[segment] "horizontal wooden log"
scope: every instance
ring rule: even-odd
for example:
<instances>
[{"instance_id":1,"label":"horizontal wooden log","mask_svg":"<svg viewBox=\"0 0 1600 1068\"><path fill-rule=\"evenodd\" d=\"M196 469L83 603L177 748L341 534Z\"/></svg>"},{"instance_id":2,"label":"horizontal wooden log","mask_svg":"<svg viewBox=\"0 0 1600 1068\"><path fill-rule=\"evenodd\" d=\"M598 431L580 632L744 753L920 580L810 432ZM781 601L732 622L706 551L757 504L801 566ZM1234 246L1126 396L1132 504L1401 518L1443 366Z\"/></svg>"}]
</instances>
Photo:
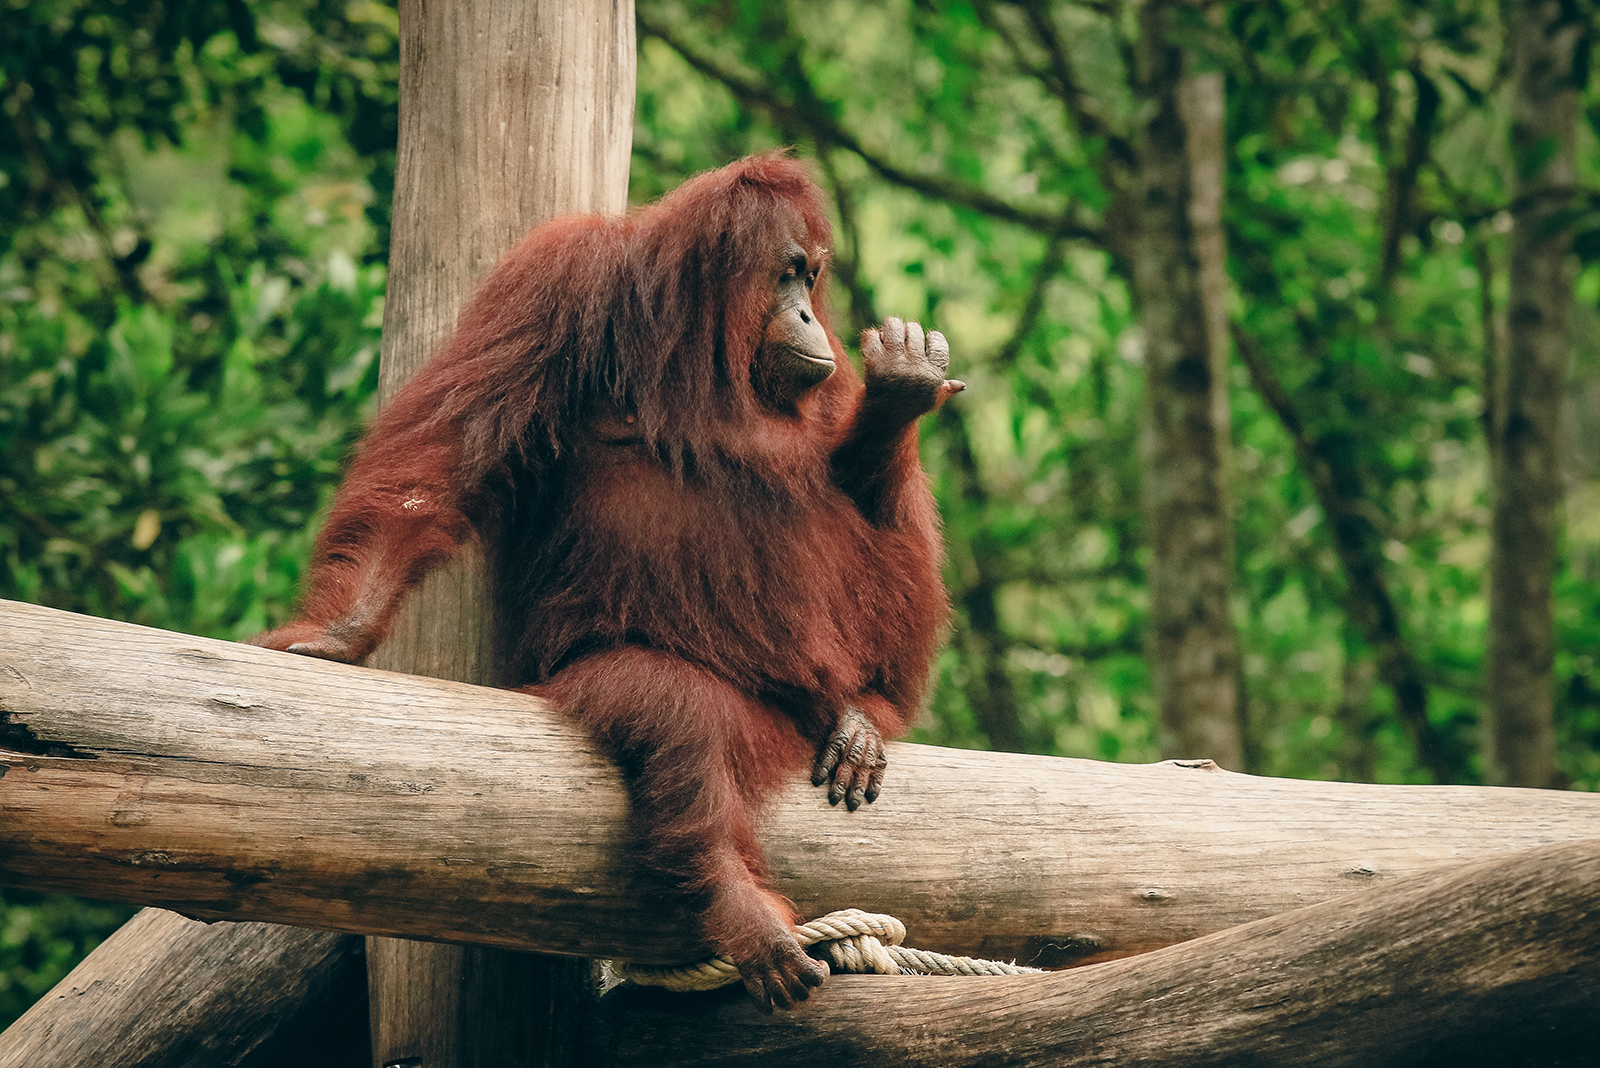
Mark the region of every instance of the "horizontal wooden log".
<instances>
[{"instance_id":1,"label":"horizontal wooden log","mask_svg":"<svg viewBox=\"0 0 1600 1068\"><path fill-rule=\"evenodd\" d=\"M759 1064L766 1068L808 1068L820 1064L881 1064L979 1068L1168 1065L1266 1068L1444 1066L1455 1068L1594 1064L1596 1020L1600 1020L1600 842L1588 840L1426 873L1138 957L1042 975L996 978L832 976L795 1012L762 1018L741 993L673 996L625 989L609 995L593 1027L597 1046L587 1064L689 1068Z\"/></svg>"},{"instance_id":2,"label":"horizontal wooden log","mask_svg":"<svg viewBox=\"0 0 1600 1068\"><path fill-rule=\"evenodd\" d=\"M302 1068L350 1068L369 1059L364 938L258 923L208 925L157 909L145 909L127 923L0 1035L0 1068L266 1068L289 1064Z\"/></svg>"},{"instance_id":3,"label":"horizontal wooden log","mask_svg":"<svg viewBox=\"0 0 1600 1068\"><path fill-rule=\"evenodd\" d=\"M157 905L207 919L245 920L663 963L695 958L703 949L691 919L633 880L625 833L626 801L617 773L566 720L525 695L341 665L0 601L0 883ZM808 917L850 906L901 916L914 946L1053 966L1150 950L1441 865L1600 834L1600 795L1492 788L1355 785L1260 778L1218 771L1201 761L1139 766L899 745L892 748L886 792L876 804L847 814L800 781L776 806L765 833L780 887Z\"/></svg>"}]
</instances>

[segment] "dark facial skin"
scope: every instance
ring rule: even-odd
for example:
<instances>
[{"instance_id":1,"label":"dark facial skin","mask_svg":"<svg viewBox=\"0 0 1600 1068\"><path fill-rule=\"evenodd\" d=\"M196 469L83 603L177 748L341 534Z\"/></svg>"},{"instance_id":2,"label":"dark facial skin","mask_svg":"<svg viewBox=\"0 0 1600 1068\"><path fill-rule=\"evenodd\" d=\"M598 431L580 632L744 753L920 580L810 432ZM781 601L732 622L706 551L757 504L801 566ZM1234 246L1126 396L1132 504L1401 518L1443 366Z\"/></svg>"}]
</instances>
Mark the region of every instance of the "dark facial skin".
<instances>
[{"instance_id":1,"label":"dark facial skin","mask_svg":"<svg viewBox=\"0 0 1600 1068\"><path fill-rule=\"evenodd\" d=\"M790 409L799 397L828 378L835 369L834 354L827 334L812 309L811 295L822 266L820 257L812 257L796 242L791 240L781 247L776 258L774 292L769 316L755 370L758 387L767 400L780 409Z\"/></svg>"},{"instance_id":2,"label":"dark facial skin","mask_svg":"<svg viewBox=\"0 0 1600 1068\"><path fill-rule=\"evenodd\" d=\"M824 262L822 254L809 255L796 239L788 239L779 248L773 258L772 277L773 294L761 343L750 373L758 393L772 408L792 414L799 399L808 391L828 379L835 370L835 355L828 335L812 309L812 294ZM631 446L642 440L632 413L608 410L592 413L588 429L604 445ZM296 650L319 656L313 649Z\"/></svg>"}]
</instances>

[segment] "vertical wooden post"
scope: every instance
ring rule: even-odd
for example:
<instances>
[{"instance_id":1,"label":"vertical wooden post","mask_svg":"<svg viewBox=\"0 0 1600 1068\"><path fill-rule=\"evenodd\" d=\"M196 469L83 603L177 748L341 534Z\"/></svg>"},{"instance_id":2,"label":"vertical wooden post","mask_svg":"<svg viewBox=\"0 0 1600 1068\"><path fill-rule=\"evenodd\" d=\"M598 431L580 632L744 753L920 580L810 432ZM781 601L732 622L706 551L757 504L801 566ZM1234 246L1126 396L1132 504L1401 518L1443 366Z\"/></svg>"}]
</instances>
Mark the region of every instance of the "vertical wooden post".
<instances>
[{"instance_id":1,"label":"vertical wooden post","mask_svg":"<svg viewBox=\"0 0 1600 1068\"><path fill-rule=\"evenodd\" d=\"M632 0L400 0L401 78L398 160L379 397L387 400L445 339L475 282L517 238L539 221L576 211L615 212L625 208L635 89L634 17ZM373 938L368 946L375 1065L421 1068L460 1068L572 1064L571 1019L588 993L586 962L485 949ZM372 658L373 666L483 684L499 683L491 569L482 558L468 558L434 576L408 600L394 633Z\"/></svg>"}]
</instances>

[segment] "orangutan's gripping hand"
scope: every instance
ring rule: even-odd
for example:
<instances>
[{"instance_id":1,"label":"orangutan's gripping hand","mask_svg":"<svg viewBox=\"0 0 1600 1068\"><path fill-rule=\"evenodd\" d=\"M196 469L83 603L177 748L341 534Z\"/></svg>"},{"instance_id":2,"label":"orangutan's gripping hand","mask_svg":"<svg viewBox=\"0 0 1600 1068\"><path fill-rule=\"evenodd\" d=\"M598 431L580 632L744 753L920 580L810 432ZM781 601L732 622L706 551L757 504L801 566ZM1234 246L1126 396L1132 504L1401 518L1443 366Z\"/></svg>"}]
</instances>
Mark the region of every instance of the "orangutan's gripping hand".
<instances>
[{"instance_id":1,"label":"orangutan's gripping hand","mask_svg":"<svg viewBox=\"0 0 1600 1068\"><path fill-rule=\"evenodd\" d=\"M919 324L890 317L880 327L867 330L862 336L862 352L865 366L866 396L864 403L876 421L906 423L936 409L951 396L965 388L963 381L945 379L950 357L949 346L944 336L937 331L925 332Z\"/></svg>"},{"instance_id":2,"label":"orangutan's gripping hand","mask_svg":"<svg viewBox=\"0 0 1600 1068\"><path fill-rule=\"evenodd\" d=\"M760 1012L770 1014L777 1008L792 1009L800 1002L808 999L812 988L818 987L830 973L826 962L809 958L794 937L790 936L776 941L757 959L739 963L740 974L746 989Z\"/></svg>"},{"instance_id":3,"label":"orangutan's gripping hand","mask_svg":"<svg viewBox=\"0 0 1600 1068\"><path fill-rule=\"evenodd\" d=\"M886 764L883 739L877 728L857 709L847 708L840 717L833 732L819 751L812 771L812 782L815 787L830 783L828 797L830 804L836 805L843 799L849 811L855 811L864 802L871 803L878 797Z\"/></svg>"},{"instance_id":4,"label":"orangutan's gripping hand","mask_svg":"<svg viewBox=\"0 0 1600 1068\"><path fill-rule=\"evenodd\" d=\"M298 621L251 638L248 644L349 664L361 664L371 652L376 642L368 635L357 633L350 628L336 624L329 626L303 621Z\"/></svg>"}]
</instances>

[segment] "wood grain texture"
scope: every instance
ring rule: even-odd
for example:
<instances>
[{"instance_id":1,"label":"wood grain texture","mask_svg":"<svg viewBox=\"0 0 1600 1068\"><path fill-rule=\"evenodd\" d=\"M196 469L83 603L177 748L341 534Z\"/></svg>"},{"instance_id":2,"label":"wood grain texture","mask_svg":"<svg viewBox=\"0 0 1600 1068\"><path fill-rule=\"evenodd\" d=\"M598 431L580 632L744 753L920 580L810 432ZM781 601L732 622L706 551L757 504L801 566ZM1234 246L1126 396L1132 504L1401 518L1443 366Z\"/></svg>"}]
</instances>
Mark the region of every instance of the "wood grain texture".
<instances>
[{"instance_id":1,"label":"wood grain texture","mask_svg":"<svg viewBox=\"0 0 1600 1068\"><path fill-rule=\"evenodd\" d=\"M625 208L635 92L635 26L632 0L400 0L400 114L395 197L380 371L380 399L389 400L447 338L472 288L515 241L543 220L576 212L620 212ZM580 965L487 949L395 944L375 939L370 945L374 1048L377 1063L414 1060L433 1068L570 1063L570 1028L544 1026L573 997L588 997L589 986L571 977ZM501 682L499 650L510 636L497 627L490 567L479 553L470 551L436 573L406 599L389 638L369 662L378 667L475 683Z\"/></svg>"},{"instance_id":2,"label":"wood grain texture","mask_svg":"<svg viewBox=\"0 0 1600 1068\"><path fill-rule=\"evenodd\" d=\"M330 663L4 601L0 605L0 883L165 906L190 914L662 963L694 959L704 948L687 914L632 881L621 780L573 725L525 695ZM889 776L881 800L853 814L829 807L821 793L798 781L772 812L765 833L779 886L807 917L850 906L901 916L916 946L1052 966L1150 950L1450 863L1600 835L1600 795L1504 788L1359 785L1259 778L1172 762L1138 766L902 745L891 746Z\"/></svg>"},{"instance_id":3,"label":"wood grain texture","mask_svg":"<svg viewBox=\"0 0 1600 1068\"><path fill-rule=\"evenodd\" d=\"M367 1057L366 974L362 938L258 923L206 924L158 909L145 909L128 922L0 1036L0 1068L263 1068L281 1064L305 1068L349 1068Z\"/></svg>"},{"instance_id":4,"label":"wood grain texture","mask_svg":"<svg viewBox=\"0 0 1600 1068\"><path fill-rule=\"evenodd\" d=\"M510 1068L541 1064L578 1065L578 1033L600 988L595 961L464 945L448 945L393 938L367 939L371 993L374 1041L386 1044L375 1063L418 1062L419 1068L461 1063Z\"/></svg>"},{"instance_id":5,"label":"wood grain texture","mask_svg":"<svg viewBox=\"0 0 1600 1068\"><path fill-rule=\"evenodd\" d=\"M762 1018L741 995L673 996L626 990L608 997L596 1022L597 1043L590 1064L702 1066L760 1064L765 1068L827 1064L882 1064L978 1068L1172 1065L1269 1067L1594 1065L1595 1020L1600 1017L1600 841L1586 841L1430 872L1135 958L1044 975L975 978L835 976L794 1013Z\"/></svg>"},{"instance_id":6,"label":"wood grain texture","mask_svg":"<svg viewBox=\"0 0 1600 1068\"><path fill-rule=\"evenodd\" d=\"M531 227L551 217L577 212L622 212L626 206L635 88L635 23L632 3L607 0L528 2L401 0L401 86L395 205L379 388L388 397L427 360L451 331L458 313L478 279Z\"/></svg>"}]
</instances>

